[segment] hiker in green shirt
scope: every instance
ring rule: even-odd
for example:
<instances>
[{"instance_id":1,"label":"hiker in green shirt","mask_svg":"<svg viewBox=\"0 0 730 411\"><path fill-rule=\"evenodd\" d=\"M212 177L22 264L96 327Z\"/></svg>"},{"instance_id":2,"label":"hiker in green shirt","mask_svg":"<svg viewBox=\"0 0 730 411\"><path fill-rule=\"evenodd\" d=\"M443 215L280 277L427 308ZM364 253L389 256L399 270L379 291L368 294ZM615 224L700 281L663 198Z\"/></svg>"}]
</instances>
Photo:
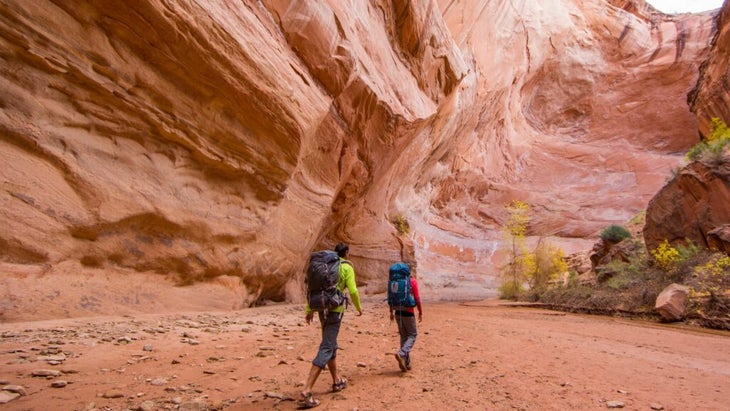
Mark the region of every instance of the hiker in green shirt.
<instances>
[{"instance_id":1,"label":"hiker in green shirt","mask_svg":"<svg viewBox=\"0 0 730 411\"><path fill-rule=\"evenodd\" d=\"M332 392L342 391L347 385L347 379L339 377L336 362L337 338L345 308L345 303L326 312L318 311L318 315L322 330L322 340L316 356L313 360L305 388L301 393L299 404L301 408L311 408L319 405L319 400L313 398L312 391L314 384L326 365L332 377ZM334 249L340 259L339 279L336 287L343 292L346 287L353 305L358 312L358 316L362 315L362 309L356 284L355 272L352 263L346 259L349 252L348 244L340 243ZM311 311L308 302L305 308L306 314L305 318L308 325L314 317L314 311Z\"/></svg>"}]
</instances>

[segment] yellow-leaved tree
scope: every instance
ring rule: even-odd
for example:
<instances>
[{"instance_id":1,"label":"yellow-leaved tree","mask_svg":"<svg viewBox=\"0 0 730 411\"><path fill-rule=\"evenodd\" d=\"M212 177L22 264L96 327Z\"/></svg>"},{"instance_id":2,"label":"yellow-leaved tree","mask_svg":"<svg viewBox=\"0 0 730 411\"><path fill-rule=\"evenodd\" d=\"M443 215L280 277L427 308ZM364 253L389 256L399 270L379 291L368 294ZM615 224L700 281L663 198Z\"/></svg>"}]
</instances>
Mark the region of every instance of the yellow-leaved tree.
<instances>
[{"instance_id":1,"label":"yellow-leaved tree","mask_svg":"<svg viewBox=\"0 0 730 411\"><path fill-rule=\"evenodd\" d=\"M535 264L530 269L527 274L528 282L532 291L537 294L544 292L548 287L551 280L555 280L562 274L568 271L568 266L562 249L541 238L538 242L533 257Z\"/></svg>"},{"instance_id":2,"label":"yellow-leaved tree","mask_svg":"<svg viewBox=\"0 0 730 411\"><path fill-rule=\"evenodd\" d=\"M527 230L530 219L530 206L525 202L518 200L514 200L505 206L508 216L503 228L506 239L505 240L508 245L507 254L508 260L502 274L504 280L499 290L501 298L512 299L517 299L523 290L522 285L525 281L525 273L529 271L535 265L534 256L529 253L526 246L526 239Z\"/></svg>"}]
</instances>

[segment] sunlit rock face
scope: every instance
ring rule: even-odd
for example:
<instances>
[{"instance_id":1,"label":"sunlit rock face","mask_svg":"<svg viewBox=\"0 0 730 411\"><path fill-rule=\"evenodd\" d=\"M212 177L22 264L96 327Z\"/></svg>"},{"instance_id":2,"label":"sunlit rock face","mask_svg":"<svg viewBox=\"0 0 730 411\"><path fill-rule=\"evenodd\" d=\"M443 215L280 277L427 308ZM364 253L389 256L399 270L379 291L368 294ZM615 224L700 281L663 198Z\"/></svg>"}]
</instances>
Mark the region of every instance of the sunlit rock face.
<instances>
[{"instance_id":1,"label":"sunlit rock face","mask_svg":"<svg viewBox=\"0 0 730 411\"><path fill-rule=\"evenodd\" d=\"M1 163L0 256L4 264L35 266L74 261L93 272L123 270L166 274L184 285L221 276L241 278L238 298L244 305L267 299L300 301L304 265L311 250L348 241L362 292L383 292L389 264L399 259L413 263L427 298L481 298L494 295L502 262L504 205L515 198L532 205L531 240L547 236L568 253L590 248L598 231L611 223L621 223L643 208L697 138L698 123L687 105L687 95L697 84L700 66L707 58L715 27L712 14L668 16L655 13L641 1L402 1L161 1L6 1L0 5L0 152ZM399 219L409 226L398 231L392 222Z\"/></svg>"}]
</instances>

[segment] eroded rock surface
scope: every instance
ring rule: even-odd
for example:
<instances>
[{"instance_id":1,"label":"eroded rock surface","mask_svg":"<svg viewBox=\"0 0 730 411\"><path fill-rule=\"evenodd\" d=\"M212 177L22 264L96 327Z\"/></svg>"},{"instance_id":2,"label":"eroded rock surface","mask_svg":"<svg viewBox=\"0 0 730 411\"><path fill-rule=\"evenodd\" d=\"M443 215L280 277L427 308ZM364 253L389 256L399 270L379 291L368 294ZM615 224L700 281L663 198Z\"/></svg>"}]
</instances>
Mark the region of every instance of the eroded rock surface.
<instances>
[{"instance_id":1,"label":"eroded rock surface","mask_svg":"<svg viewBox=\"0 0 730 411\"><path fill-rule=\"evenodd\" d=\"M0 151L1 162L0 256L5 265L44 267L68 266L87 273L130 271L166 274L179 285L220 277L241 279L226 290L236 290L233 307L265 300L300 300L304 265L310 250L347 240L364 292L383 292L388 265L397 259L413 261L428 298L480 298L494 294L501 262L503 205L515 198L530 203L534 211L530 235L549 237L568 253L590 248L600 228L624 221L643 208L696 139L698 123L685 102L709 53L715 27L712 14L664 16L638 1L504 1L289 2L274 0L230 2L141 0L136 2L47 0L5 0L0 6ZM408 221L409 233L399 233L390 221L400 217ZM6 298L5 312L24 310L19 299Z\"/></svg>"},{"instance_id":2,"label":"eroded rock surface","mask_svg":"<svg viewBox=\"0 0 730 411\"><path fill-rule=\"evenodd\" d=\"M697 162L688 165L650 201L646 215L646 222L643 233L646 246L650 250L657 248L665 240L672 244L691 242L704 248L724 249L719 236L712 237L717 241L709 240L710 232L719 233L719 229L730 223L730 157L723 162L713 165Z\"/></svg>"}]
</instances>

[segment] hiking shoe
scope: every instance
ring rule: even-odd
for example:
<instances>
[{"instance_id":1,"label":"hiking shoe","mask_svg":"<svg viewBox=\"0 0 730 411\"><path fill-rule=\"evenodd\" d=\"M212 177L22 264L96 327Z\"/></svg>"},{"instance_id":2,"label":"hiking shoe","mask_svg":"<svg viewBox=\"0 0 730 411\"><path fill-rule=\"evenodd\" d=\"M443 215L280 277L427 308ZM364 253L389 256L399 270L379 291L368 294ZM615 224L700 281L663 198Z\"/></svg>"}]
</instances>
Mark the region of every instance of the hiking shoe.
<instances>
[{"instance_id":1,"label":"hiking shoe","mask_svg":"<svg viewBox=\"0 0 730 411\"><path fill-rule=\"evenodd\" d=\"M344 378L339 378L337 382L332 385L332 392L338 392L344 390L347 386L347 380Z\"/></svg>"},{"instance_id":2,"label":"hiking shoe","mask_svg":"<svg viewBox=\"0 0 730 411\"><path fill-rule=\"evenodd\" d=\"M397 353L395 354L394 354L399 366L400 370L404 372L408 371L407 370L405 359Z\"/></svg>"}]
</instances>

